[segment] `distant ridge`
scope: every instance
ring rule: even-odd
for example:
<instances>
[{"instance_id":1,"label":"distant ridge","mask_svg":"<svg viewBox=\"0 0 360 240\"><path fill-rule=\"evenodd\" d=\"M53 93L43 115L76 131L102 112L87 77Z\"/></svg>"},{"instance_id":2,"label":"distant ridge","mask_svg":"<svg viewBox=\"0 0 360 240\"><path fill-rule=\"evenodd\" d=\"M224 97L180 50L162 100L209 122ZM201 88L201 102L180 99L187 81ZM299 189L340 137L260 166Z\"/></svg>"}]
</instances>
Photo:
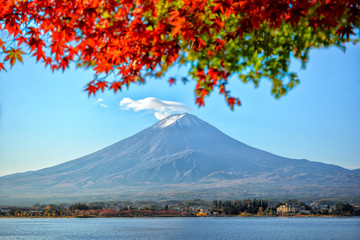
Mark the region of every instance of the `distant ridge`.
<instances>
[{"instance_id":1,"label":"distant ridge","mask_svg":"<svg viewBox=\"0 0 360 240\"><path fill-rule=\"evenodd\" d=\"M8 204L13 202L24 203L51 201L82 201L121 199L182 199L199 197L209 199L216 197L240 198L255 197L280 198L300 197L315 198L331 198L360 197L360 170L349 170L338 166L310 161L285 158L251 147L228 136L208 123L188 113L172 115L132 136L103 149L83 157L54 166L36 171L21 173L0 177L0 204Z\"/></svg>"}]
</instances>

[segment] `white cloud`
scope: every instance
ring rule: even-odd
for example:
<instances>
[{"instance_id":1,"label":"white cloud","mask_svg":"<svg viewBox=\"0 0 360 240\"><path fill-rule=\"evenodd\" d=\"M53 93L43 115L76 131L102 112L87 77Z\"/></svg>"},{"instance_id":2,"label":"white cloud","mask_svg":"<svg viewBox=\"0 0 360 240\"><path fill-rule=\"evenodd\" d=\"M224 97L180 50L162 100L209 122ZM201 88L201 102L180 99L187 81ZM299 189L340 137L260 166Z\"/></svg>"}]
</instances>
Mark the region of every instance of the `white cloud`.
<instances>
[{"instance_id":1,"label":"white cloud","mask_svg":"<svg viewBox=\"0 0 360 240\"><path fill-rule=\"evenodd\" d=\"M155 118L159 119L160 120L172 114L177 113L191 111L192 109L187 107L183 104L178 102L168 101L161 100L153 97L149 97L144 99L138 100L133 100L129 98L124 98L120 101L120 105L121 109L126 110L132 110L136 112L141 111L145 111L149 112L154 113Z\"/></svg>"},{"instance_id":2,"label":"white cloud","mask_svg":"<svg viewBox=\"0 0 360 240\"><path fill-rule=\"evenodd\" d=\"M103 98L99 98L95 101L95 105L98 105L105 108L109 108L108 107L105 103L104 105L104 99Z\"/></svg>"}]
</instances>

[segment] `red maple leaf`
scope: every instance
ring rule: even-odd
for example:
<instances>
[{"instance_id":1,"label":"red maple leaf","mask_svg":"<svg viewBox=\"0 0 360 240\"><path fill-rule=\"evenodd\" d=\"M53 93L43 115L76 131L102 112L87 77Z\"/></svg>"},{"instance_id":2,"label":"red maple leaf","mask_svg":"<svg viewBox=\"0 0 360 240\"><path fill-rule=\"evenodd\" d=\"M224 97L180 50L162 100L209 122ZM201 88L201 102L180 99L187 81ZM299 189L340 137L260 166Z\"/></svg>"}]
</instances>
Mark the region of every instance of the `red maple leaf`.
<instances>
[{"instance_id":1,"label":"red maple leaf","mask_svg":"<svg viewBox=\"0 0 360 240\"><path fill-rule=\"evenodd\" d=\"M63 57L59 65L59 68L62 68L63 72L67 67L68 69L69 62L69 58L68 57L64 57L64 59Z\"/></svg>"},{"instance_id":2,"label":"red maple leaf","mask_svg":"<svg viewBox=\"0 0 360 240\"><path fill-rule=\"evenodd\" d=\"M96 84L97 89L101 89L102 93L104 90L104 89L108 87L108 86L106 81L98 81Z\"/></svg>"},{"instance_id":3,"label":"red maple leaf","mask_svg":"<svg viewBox=\"0 0 360 240\"><path fill-rule=\"evenodd\" d=\"M198 104L198 107L205 106L205 103L203 97L197 97L196 100L196 104Z\"/></svg>"},{"instance_id":4,"label":"red maple leaf","mask_svg":"<svg viewBox=\"0 0 360 240\"><path fill-rule=\"evenodd\" d=\"M97 92L98 88L94 85L94 81L92 81L86 86L88 87L84 90L88 92L88 96L91 96L89 95L94 94L94 97L96 92Z\"/></svg>"},{"instance_id":5,"label":"red maple leaf","mask_svg":"<svg viewBox=\"0 0 360 240\"><path fill-rule=\"evenodd\" d=\"M45 66L51 65L52 61L51 57L46 57L45 60Z\"/></svg>"},{"instance_id":6,"label":"red maple leaf","mask_svg":"<svg viewBox=\"0 0 360 240\"><path fill-rule=\"evenodd\" d=\"M115 94L119 89L121 92L122 84L120 81L115 81L113 82L112 83L110 87L110 89L113 89Z\"/></svg>"},{"instance_id":7,"label":"red maple leaf","mask_svg":"<svg viewBox=\"0 0 360 240\"><path fill-rule=\"evenodd\" d=\"M168 81L170 86L176 83L176 80L174 78L170 78Z\"/></svg>"},{"instance_id":8,"label":"red maple leaf","mask_svg":"<svg viewBox=\"0 0 360 240\"><path fill-rule=\"evenodd\" d=\"M236 104L239 105L241 104L240 100L237 98L231 97L226 98L227 101L232 111L234 109L234 105Z\"/></svg>"},{"instance_id":9,"label":"red maple leaf","mask_svg":"<svg viewBox=\"0 0 360 240\"><path fill-rule=\"evenodd\" d=\"M6 70L3 63L0 62L0 72L2 69L6 71Z\"/></svg>"},{"instance_id":10,"label":"red maple leaf","mask_svg":"<svg viewBox=\"0 0 360 240\"><path fill-rule=\"evenodd\" d=\"M353 27L349 26L343 26L339 28L336 32L336 34L338 34L340 38L344 38L342 37L346 36L346 39L349 40L350 35L354 34L353 29L352 31Z\"/></svg>"}]
</instances>

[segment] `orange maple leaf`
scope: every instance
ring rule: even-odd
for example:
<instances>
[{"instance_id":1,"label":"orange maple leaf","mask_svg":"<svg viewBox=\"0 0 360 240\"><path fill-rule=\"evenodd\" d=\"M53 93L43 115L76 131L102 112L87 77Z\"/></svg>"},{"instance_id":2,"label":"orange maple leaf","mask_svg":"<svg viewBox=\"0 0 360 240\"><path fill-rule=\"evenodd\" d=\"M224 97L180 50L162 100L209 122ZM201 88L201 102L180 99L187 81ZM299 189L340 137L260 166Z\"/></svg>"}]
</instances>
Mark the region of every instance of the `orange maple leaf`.
<instances>
[{"instance_id":1,"label":"orange maple leaf","mask_svg":"<svg viewBox=\"0 0 360 240\"><path fill-rule=\"evenodd\" d=\"M15 64L16 60L21 61L19 62L23 62L22 56L21 55L26 53L24 52L19 48L20 49L18 49L11 48L10 50L4 52L8 54L4 59L4 61L6 61L10 60L10 63L11 67Z\"/></svg>"}]
</instances>

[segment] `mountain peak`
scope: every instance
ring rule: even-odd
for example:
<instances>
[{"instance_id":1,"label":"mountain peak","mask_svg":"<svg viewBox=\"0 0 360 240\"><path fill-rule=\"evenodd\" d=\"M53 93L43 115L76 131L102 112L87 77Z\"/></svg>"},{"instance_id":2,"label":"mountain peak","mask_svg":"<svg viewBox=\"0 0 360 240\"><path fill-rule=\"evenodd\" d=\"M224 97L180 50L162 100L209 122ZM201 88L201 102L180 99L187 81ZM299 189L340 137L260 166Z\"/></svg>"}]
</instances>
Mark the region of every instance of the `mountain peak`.
<instances>
[{"instance_id":1,"label":"mountain peak","mask_svg":"<svg viewBox=\"0 0 360 240\"><path fill-rule=\"evenodd\" d=\"M171 126L176 126L174 125L181 127L198 125L202 125L206 124L206 123L195 116L191 114L187 113L182 113L184 114L177 114L171 115L165 118L154 125L154 128L165 128Z\"/></svg>"},{"instance_id":2,"label":"mountain peak","mask_svg":"<svg viewBox=\"0 0 360 240\"><path fill-rule=\"evenodd\" d=\"M169 116L150 127L136 134L98 151L74 160L41 170L0 177L0 205L13 205L15 201L23 204L54 201L77 202L92 200L97 201L110 200L122 198L152 199L156 198L169 199L177 198L184 199L204 197L213 198L223 198L229 196L239 198L255 197L294 198L300 196L313 199L319 197L326 198L341 197L352 198L360 196L360 174L359 170L350 171L336 166L302 160L284 158L246 145L226 135L216 128L208 123L191 114L184 113Z\"/></svg>"},{"instance_id":3,"label":"mountain peak","mask_svg":"<svg viewBox=\"0 0 360 240\"><path fill-rule=\"evenodd\" d=\"M185 116L185 114L174 114L176 115L172 115L167 117L159 122L159 126L160 128L164 128L169 126L177 122L177 121L181 121L182 120L179 120Z\"/></svg>"}]
</instances>

